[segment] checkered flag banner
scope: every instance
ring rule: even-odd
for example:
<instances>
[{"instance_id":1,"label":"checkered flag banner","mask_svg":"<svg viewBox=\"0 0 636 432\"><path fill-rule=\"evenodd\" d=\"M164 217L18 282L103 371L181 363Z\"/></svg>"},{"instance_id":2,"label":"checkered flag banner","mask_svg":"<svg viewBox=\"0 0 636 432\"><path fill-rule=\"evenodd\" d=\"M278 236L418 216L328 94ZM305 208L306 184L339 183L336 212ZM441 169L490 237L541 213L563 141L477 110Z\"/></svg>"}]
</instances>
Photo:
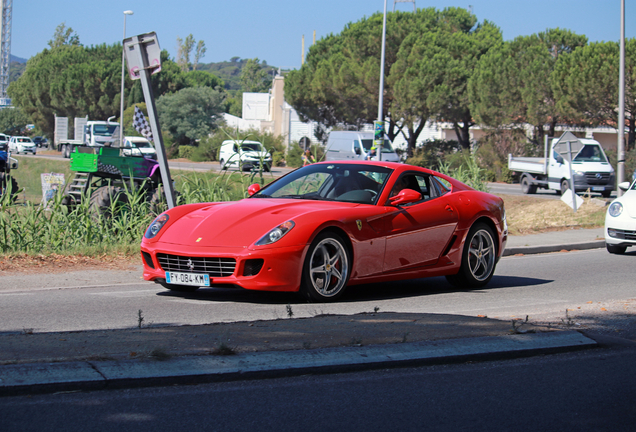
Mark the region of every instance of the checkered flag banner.
<instances>
[{"instance_id":1,"label":"checkered flag banner","mask_svg":"<svg viewBox=\"0 0 636 432\"><path fill-rule=\"evenodd\" d=\"M143 113L139 108L139 107L135 105L133 120L133 124L134 128L146 138L151 141L153 141L153 138L151 128L145 117Z\"/></svg>"}]
</instances>

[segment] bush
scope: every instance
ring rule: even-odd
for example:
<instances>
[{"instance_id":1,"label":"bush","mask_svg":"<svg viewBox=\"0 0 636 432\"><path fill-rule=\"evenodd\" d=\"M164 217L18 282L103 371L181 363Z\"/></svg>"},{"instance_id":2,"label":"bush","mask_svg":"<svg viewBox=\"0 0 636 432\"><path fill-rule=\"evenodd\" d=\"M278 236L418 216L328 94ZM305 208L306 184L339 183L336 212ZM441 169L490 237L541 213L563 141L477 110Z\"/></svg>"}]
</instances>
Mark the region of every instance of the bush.
<instances>
[{"instance_id":1,"label":"bush","mask_svg":"<svg viewBox=\"0 0 636 432\"><path fill-rule=\"evenodd\" d=\"M497 129L488 131L484 137L479 140L475 154L477 162L485 169L485 177L490 181L501 181L509 183L513 181L513 173L508 170L508 154L512 154L515 156L532 156L539 155L539 149L527 137L524 130L520 129Z\"/></svg>"},{"instance_id":2,"label":"bush","mask_svg":"<svg viewBox=\"0 0 636 432\"><path fill-rule=\"evenodd\" d=\"M457 141L451 140L432 140L424 143L420 146L416 148L412 157L406 159L406 163L431 169L438 170L440 161L445 161L447 158L456 153L461 152L461 147Z\"/></svg>"},{"instance_id":3,"label":"bush","mask_svg":"<svg viewBox=\"0 0 636 432\"><path fill-rule=\"evenodd\" d=\"M302 160L303 149L299 145L297 142L293 142L288 148L285 160L286 160L286 165L289 167L297 168L302 166L303 163Z\"/></svg>"},{"instance_id":4,"label":"bush","mask_svg":"<svg viewBox=\"0 0 636 432\"><path fill-rule=\"evenodd\" d=\"M195 148L196 147L190 146L179 146L178 151L178 157L181 158L187 159L191 159L193 154L194 154Z\"/></svg>"}]
</instances>

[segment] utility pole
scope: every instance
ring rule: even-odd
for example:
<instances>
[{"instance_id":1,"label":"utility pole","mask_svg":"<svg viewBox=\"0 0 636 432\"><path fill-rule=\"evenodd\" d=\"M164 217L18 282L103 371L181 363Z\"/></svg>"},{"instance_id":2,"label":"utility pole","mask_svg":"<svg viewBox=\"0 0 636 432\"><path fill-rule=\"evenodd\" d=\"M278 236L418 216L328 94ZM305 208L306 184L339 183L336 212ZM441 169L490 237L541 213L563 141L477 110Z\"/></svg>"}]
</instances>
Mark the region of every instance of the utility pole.
<instances>
[{"instance_id":1,"label":"utility pole","mask_svg":"<svg viewBox=\"0 0 636 432\"><path fill-rule=\"evenodd\" d=\"M618 103L619 111L617 126L617 185L625 180L625 149L624 140L625 118L625 59L625 0L621 0L620 36L620 55L619 78L619 99ZM622 195L621 189L617 188L618 197Z\"/></svg>"},{"instance_id":2,"label":"utility pole","mask_svg":"<svg viewBox=\"0 0 636 432\"><path fill-rule=\"evenodd\" d=\"M0 0L1 13L0 50L0 107L11 105L11 101L8 99L6 91L8 87L9 83L10 55L11 45L12 4L12 0Z\"/></svg>"}]
</instances>

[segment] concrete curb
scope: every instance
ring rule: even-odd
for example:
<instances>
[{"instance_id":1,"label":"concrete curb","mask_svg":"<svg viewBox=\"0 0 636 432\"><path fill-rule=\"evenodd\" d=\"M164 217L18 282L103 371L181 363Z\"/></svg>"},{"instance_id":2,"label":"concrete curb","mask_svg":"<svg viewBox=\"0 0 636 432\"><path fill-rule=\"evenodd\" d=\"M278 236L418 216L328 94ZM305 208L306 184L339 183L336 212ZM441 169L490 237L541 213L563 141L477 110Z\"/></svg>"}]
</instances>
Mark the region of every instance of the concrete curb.
<instances>
[{"instance_id":1,"label":"concrete curb","mask_svg":"<svg viewBox=\"0 0 636 432\"><path fill-rule=\"evenodd\" d=\"M605 240L596 240L594 241L564 244L546 245L536 246L508 247L504 250L503 256L510 256L520 254L538 254L556 252L564 250L568 251L579 250L584 250L601 248L605 248Z\"/></svg>"},{"instance_id":2,"label":"concrete curb","mask_svg":"<svg viewBox=\"0 0 636 432\"><path fill-rule=\"evenodd\" d=\"M0 396L68 391L211 382L342 371L451 362L481 359L524 356L542 353L588 348L598 346L595 341L575 331L557 331L555 332L519 334L488 337L480 337L384 345L278 352L249 353L229 356L200 356L178 357L162 361L134 360L5 365L0 367Z\"/></svg>"}]
</instances>

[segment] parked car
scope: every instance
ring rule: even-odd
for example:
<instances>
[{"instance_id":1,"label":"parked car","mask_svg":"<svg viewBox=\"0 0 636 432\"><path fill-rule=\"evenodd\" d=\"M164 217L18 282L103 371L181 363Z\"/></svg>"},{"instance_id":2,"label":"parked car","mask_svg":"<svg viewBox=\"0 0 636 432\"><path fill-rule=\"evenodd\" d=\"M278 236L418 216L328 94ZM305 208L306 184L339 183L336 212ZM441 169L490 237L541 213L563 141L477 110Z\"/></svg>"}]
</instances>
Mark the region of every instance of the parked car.
<instances>
[{"instance_id":1,"label":"parked car","mask_svg":"<svg viewBox=\"0 0 636 432\"><path fill-rule=\"evenodd\" d=\"M4 143L5 145L6 143L7 147L10 140L11 137L7 135L3 134L0 134L0 144Z\"/></svg>"},{"instance_id":2,"label":"parked car","mask_svg":"<svg viewBox=\"0 0 636 432\"><path fill-rule=\"evenodd\" d=\"M39 136L35 136L33 139L34 144L35 142L36 147L44 148L48 147L48 141L45 137Z\"/></svg>"},{"instance_id":3,"label":"parked car","mask_svg":"<svg viewBox=\"0 0 636 432\"><path fill-rule=\"evenodd\" d=\"M19 154L22 153L30 153L34 155L36 154L36 144L32 141L30 137L22 136L12 136L9 142L9 150Z\"/></svg>"},{"instance_id":4,"label":"parked car","mask_svg":"<svg viewBox=\"0 0 636 432\"><path fill-rule=\"evenodd\" d=\"M457 180L425 168L390 162L353 161L349 162L319 162L297 169L262 188L257 183L247 188L251 197L234 202L203 203L177 206L159 215L148 228L141 243L144 279L158 283L173 291L193 291L201 287L234 286L252 290L277 291L298 291L311 301L331 301L340 297L348 285L445 275L450 284L464 288L485 286L493 276L495 267L505 248L508 232L503 200L497 196L475 190Z\"/></svg>"},{"instance_id":5,"label":"parked car","mask_svg":"<svg viewBox=\"0 0 636 432\"><path fill-rule=\"evenodd\" d=\"M263 146L259 141L243 141L227 140L222 142L219 154L219 161L222 169L225 170L231 167L236 167L243 171L247 171L259 168L262 163L264 171L270 171L272 164L272 156Z\"/></svg>"},{"instance_id":6,"label":"parked car","mask_svg":"<svg viewBox=\"0 0 636 432\"><path fill-rule=\"evenodd\" d=\"M636 179L631 182L622 182L618 186L625 193L611 202L607 210L605 220L605 236L606 248L609 253L616 254L621 254L625 253L627 247L636 245Z\"/></svg>"},{"instance_id":7,"label":"parked car","mask_svg":"<svg viewBox=\"0 0 636 432\"><path fill-rule=\"evenodd\" d=\"M128 136L124 138L124 147L122 151L124 156L141 156L148 157L155 160L157 156L156 151L152 143L147 139L143 137L138 137Z\"/></svg>"}]
</instances>

